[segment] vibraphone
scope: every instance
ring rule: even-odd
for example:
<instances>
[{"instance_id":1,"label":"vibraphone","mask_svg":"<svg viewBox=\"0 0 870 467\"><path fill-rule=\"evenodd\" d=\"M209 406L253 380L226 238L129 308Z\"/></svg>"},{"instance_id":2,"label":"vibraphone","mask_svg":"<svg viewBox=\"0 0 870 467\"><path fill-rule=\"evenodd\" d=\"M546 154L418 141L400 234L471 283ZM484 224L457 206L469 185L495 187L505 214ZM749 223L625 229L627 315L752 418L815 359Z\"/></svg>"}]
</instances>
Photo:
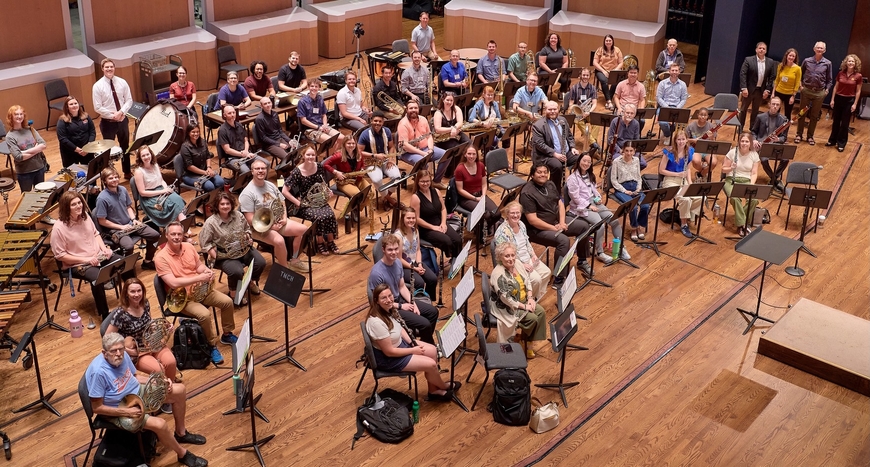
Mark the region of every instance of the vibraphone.
<instances>
[{"instance_id":1,"label":"vibraphone","mask_svg":"<svg viewBox=\"0 0 870 467\"><path fill-rule=\"evenodd\" d=\"M46 192L23 192L12 213L8 218L5 227L8 230L13 230L30 229L40 220L55 208L55 206L47 207L48 202L53 192L50 191Z\"/></svg>"},{"instance_id":2,"label":"vibraphone","mask_svg":"<svg viewBox=\"0 0 870 467\"><path fill-rule=\"evenodd\" d=\"M0 292L0 349L8 349L11 351L17 347L18 342L8 335L8 328L14 315L21 309L23 304L31 301L31 294L29 290L21 291L4 291ZM28 368L32 360L26 358L22 362L24 367Z\"/></svg>"}]
</instances>

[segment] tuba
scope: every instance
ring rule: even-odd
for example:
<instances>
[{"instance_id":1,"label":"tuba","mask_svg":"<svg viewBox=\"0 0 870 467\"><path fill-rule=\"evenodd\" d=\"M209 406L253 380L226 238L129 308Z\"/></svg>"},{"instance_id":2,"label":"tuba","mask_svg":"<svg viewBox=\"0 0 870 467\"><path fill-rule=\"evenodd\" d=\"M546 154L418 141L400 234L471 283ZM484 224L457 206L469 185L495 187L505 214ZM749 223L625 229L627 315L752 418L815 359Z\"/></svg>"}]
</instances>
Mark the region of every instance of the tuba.
<instances>
[{"instance_id":1,"label":"tuba","mask_svg":"<svg viewBox=\"0 0 870 467\"><path fill-rule=\"evenodd\" d=\"M389 109L389 112L398 116L397 118L403 117L406 111L405 107L383 91L379 91L377 95L378 99Z\"/></svg>"},{"instance_id":2,"label":"tuba","mask_svg":"<svg viewBox=\"0 0 870 467\"><path fill-rule=\"evenodd\" d=\"M141 411L140 415L136 418L130 417L118 417L115 422L119 426L124 429L131 432L139 432L145 424L145 414L158 410L164 402L169 393L170 387L169 382L162 371L151 374L141 390L142 395L141 399L137 394L130 394L124 397L119 406L122 408L139 407Z\"/></svg>"},{"instance_id":3,"label":"tuba","mask_svg":"<svg viewBox=\"0 0 870 467\"><path fill-rule=\"evenodd\" d=\"M637 67L638 65L638 60L636 56L634 55L629 54L629 55L624 56L622 67L623 70L628 70L631 66Z\"/></svg>"}]
</instances>

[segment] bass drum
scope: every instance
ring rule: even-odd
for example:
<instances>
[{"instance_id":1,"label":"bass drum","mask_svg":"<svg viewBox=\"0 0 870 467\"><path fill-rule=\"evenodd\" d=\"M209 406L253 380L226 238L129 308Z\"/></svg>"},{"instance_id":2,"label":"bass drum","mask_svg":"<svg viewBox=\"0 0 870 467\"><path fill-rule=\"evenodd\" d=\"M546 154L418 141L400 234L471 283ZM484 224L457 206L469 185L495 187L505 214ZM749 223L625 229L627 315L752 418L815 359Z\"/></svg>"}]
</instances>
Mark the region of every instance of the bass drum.
<instances>
[{"instance_id":1,"label":"bass drum","mask_svg":"<svg viewBox=\"0 0 870 467\"><path fill-rule=\"evenodd\" d=\"M179 151L185 136L185 130L189 123L189 119L184 105L174 102L159 103L149 109L143 116L135 130L134 140L144 137L162 130L162 134L158 141L149 146L159 165L164 166L172 163L174 157Z\"/></svg>"}]
</instances>

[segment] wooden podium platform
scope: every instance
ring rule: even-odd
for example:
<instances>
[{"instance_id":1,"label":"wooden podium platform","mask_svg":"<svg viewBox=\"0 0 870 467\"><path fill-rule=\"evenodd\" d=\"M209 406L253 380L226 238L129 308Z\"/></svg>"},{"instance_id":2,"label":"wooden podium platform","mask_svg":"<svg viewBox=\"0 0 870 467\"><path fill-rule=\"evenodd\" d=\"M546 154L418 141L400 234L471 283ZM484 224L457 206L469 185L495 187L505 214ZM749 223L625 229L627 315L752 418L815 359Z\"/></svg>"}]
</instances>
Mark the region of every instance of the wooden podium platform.
<instances>
[{"instance_id":1,"label":"wooden podium platform","mask_svg":"<svg viewBox=\"0 0 870 467\"><path fill-rule=\"evenodd\" d=\"M760 339L758 347L759 353L845 387L866 396L870 396L870 321L849 314L807 299L803 297L779 320Z\"/></svg>"}]
</instances>

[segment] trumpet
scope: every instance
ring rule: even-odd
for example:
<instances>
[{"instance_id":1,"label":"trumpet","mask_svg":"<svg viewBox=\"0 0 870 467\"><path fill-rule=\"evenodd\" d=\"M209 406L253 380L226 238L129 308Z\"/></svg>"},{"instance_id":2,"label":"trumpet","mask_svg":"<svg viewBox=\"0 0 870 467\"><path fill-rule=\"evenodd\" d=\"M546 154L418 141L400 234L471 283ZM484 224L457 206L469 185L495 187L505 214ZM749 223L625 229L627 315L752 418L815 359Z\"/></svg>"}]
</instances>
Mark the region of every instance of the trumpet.
<instances>
[{"instance_id":1,"label":"trumpet","mask_svg":"<svg viewBox=\"0 0 870 467\"><path fill-rule=\"evenodd\" d=\"M197 191L201 191L204 184L208 181L210 177L206 174L202 174L194 183L194 186Z\"/></svg>"},{"instance_id":2,"label":"trumpet","mask_svg":"<svg viewBox=\"0 0 870 467\"><path fill-rule=\"evenodd\" d=\"M159 211L162 211L165 203L169 196L174 193L175 188L175 184L176 184L178 180L177 177L170 186L172 190L168 193L164 193L158 196L155 203L154 208Z\"/></svg>"},{"instance_id":3,"label":"trumpet","mask_svg":"<svg viewBox=\"0 0 870 467\"><path fill-rule=\"evenodd\" d=\"M393 118L399 118L403 117L407 109L400 103L383 91L378 91L377 98L390 110L388 111L396 116Z\"/></svg>"}]
</instances>

